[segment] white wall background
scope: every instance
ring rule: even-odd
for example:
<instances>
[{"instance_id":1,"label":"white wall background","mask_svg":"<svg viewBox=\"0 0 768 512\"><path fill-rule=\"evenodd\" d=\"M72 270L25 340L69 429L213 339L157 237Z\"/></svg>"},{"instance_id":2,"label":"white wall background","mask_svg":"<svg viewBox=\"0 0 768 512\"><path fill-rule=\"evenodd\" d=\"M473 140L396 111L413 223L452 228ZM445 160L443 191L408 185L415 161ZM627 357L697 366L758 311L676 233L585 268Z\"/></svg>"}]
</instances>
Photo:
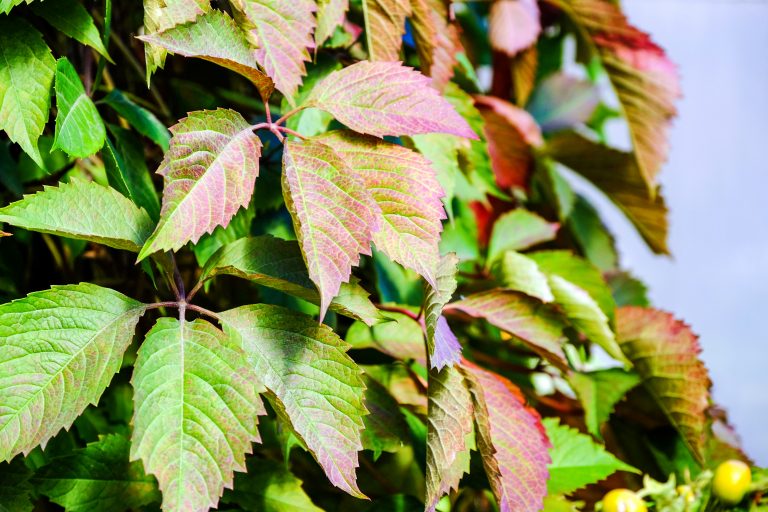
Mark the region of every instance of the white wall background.
<instances>
[{"instance_id":1,"label":"white wall background","mask_svg":"<svg viewBox=\"0 0 768 512\"><path fill-rule=\"evenodd\" d=\"M671 138L672 153L660 179L671 210L670 244L675 259L653 257L618 214L607 218L618 238L624 264L649 285L654 305L672 311L692 325L701 338L704 359L715 383L714 398L727 409L750 455L762 466L768 465L768 162L768 0L624 0L623 4L631 22L650 33L680 67L684 96Z\"/></svg>"}]
</instances>

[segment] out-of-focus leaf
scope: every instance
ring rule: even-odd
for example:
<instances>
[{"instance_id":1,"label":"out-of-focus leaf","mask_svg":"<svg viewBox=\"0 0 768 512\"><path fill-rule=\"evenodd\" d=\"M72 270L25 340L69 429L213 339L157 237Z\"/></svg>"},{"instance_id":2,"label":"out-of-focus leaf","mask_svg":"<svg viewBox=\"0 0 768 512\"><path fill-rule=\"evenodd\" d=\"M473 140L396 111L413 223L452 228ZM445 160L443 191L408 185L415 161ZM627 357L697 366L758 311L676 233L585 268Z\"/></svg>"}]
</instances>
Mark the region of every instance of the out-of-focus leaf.
<instances>
[{"instance_id":1,"label":"out-of-focus leaf","mask_svg":"<svg viewBox=\"0 0 768 512\"><path fill-rule=\"evenodd\" d=\"M56 29L80 42L93 48L100 54L112 62L103 43L98 29L93 19L84 6L77 0L57 0L48 2L33 2L32 7L33 12L44 19Z\"/></svg>"},{"instance_id":2,"label":"out-of-focus leaf","mask_svg":"<svg viewBox=\"0 0 768 512\"><path fill-rule=\"evenodd\" d=\"M40 33L21 17L1 16L0 21L0 78L0 130L4 130L12 141L18 143L24 151L41 167L45 167L37 143L48 120L50 104L50 93L56 67L56 62ZM7 4L2 0L0 11L8 12L15 3Z\"/></svg>"},{"instance_id":3,"label":"out-of-focus leaf","mask_svg":"<svg viewBox=\"0 0 768 512\"><path fill-rule=\"evenodd\" d=\"M118 113L122 117L137 131L150 139L160 146L164 151L168 151L169 147L170 135L169 131L157 117L153 113L137 104L119 90L114 89L102 100Z\"/></svg>"},{"instance_id":4,"label":"out-of-focus leaf","mask_svg":"<svg viewBox=\"0 0 768 512\"><path fill-rule=\"evenodd\" d=\"M362 4L365 24L366 42L370 61L381 61L390 62L401 61L400 54L400 49L402 45L402 37L405 31L405 18L411 14L411 3L407 0L362 0Z\"/></svg>"},{"instance_id":5,"label":"out-of-focus leaf","mask_svg":"<svg viewBox=\"0 0 768 512\"><path fill-rule=\"evenodd\" d=\"M640 378L635 372L631 372L618 368L608 369L585 373L575 372L568 375L568 381L576 393L584 409L585 421L588 432L597 438L602 440L601 427L609 418L616 404L622 400L628 392L640 383Z\"/></svg>"},{"instance_id":6,"label":"out-of-focus leaf","mask_svg":"<svg viewBox=\"0 0 768 512\"><path fill-rule=\"evenodd\" d=\"M145 310L144 305L112 290L87 283L76 285L58 286L0 306L0 335L4 341L0 348L0 404L0 460L9 461L19 453L27 454L38 445L43 446L63 428L68 428L87 406L96 403L119 368L125 351L132 341L135 326Z\"/></svg>"},{"instance_id":7,"label":"out-of-focus leaf","mask_svg":"<svg viewBox=\"0 0 768 512\"><path fill-rule=\"evenodd\" d=\"M276 306L261 304L241 307L221 314L226 332L241 342L258 376L275 396L278 414L288 418L295 432L302 440L324 470L332 484L356 497L365 497L357 486L355 472L358 465L358 451L362 450L361 431L364 427L363 418L367 413L363 400L364 385L359 367L346 353L349 347L328 326L320 325L310 317Z\"/></svg>"},{"instance_id":8,"label":"out-of-focus leaf","mask_svg":"<svg viewBox=\"0 0 768 512\"><path fill-rule=\"evenodd\" d=\"M608 283L611 288L614 299L618 307L627 306L636 306L645 307L651 305L647 295L647 287L639 280L626 272L617 272L609 275L607 279Z\"/></svg>"},{"instance_id":9,"label":"out-of-focus leaf","mask_svg":"<svg viewBox=\"0 0 768 512\"><path fill-rule=\"evenodd\" d=\"M426 333L430 367L439 371L446 366L451 366L459 362L461 358L461 346L442 313L444 307L451 299L457 287L458 258L453 252L442 257L438 270L435 286L428 287L425 298L425 316L424 320Z\"/></svg>"},{"instance_id":10,"label":"out-of-focus leaf","mask_svg":"<svg viewBox=\"0 0 768 512\"><path fill-rule=\"evenodd\" d=\"M411 4L413 11L411 19L413 34L420 62L422 72L432 78L432 85L437 89L442 91L454 74L454 67L457 61L456 55L461 49L458 26L450 20L450 4L443 0L412 0Z\"/></svg>"},{"instance_id":11,"label":"out-of-focus leaf","mask_svg":"<svg viewBox=\"0 0 768 512\"><path fill-rule=\"evenodd\" d=\"M494 224L488 248L488 262L493 262L506 251L519 251L527 249L537 244L554 240L560 224L549 222L536 214L521 208L517 208L501 215Z\"/></svg>"},{"instance_id":12,"label":"out-of-focus leaf","mask_svg":"<svg viewBox=\"0 0 768 512\"><path fill-rule=\"evenodd\" d=\"M617 310L617 328L618 340L628 359L632 361L644 385L682 436L689 449L698 462L703 462L705 432L708 419L706 412L709 405L711 382L706 368L699 358L701 349L697 337L686 324L665 312L653 309L629 306Z\"/></svg>"},{"instance_id":13,"label":"out-of-focus leaf","mask_svg":"<svg viewBox=\"0 0 768 512\"><path fill-rule=\"evenodd\" d=\"M595 443L591 438L566 425L562 425L556 418L545 418L543 422L547 436L552 445L550 452L552 460L548 468L550 477L547 483L547 491L551 494L569 494L590 484L603 480L617 471L626 471L634 473L640 473L637 469L622 462L600 445Z\"/></svg>"},{"instance_id":14,"label":"out-of-focus leaf","mask_svg":"<svg viewBox=\"0 0 768 512\"><path fill-rule=\"evenodd\" d=\"M252 202L246 209L240 209L235 215L226 227L220 226L215 229L213 233L204 235L192 248L199 266L204 267L208 261L221 247L247 237L251 234L252 225L256 215L255 209Z\"/></svg>"},{"instance_id":15,"label":"out-of-focus leaf","mask_svg":"<svg viewBox=\"0 0 768 512\"><path fill-rule=\"evenodd\" d=\"M222 499L223 503L239 505L243 510L251 512L324 512L315 505L302 487L302 482L286 468L272 460L261 460L251 459L248 464L247 473L240 473L235 476L234 490L226 493Z\"/></svg>"},{"instance_id":16,"label":"out-of-focus leaf","mask_svg":"<svg viewBox=\"0 0 768 512\"><path fill-rule=\"evenodd\" d=\"M524 255L513 251L506 251L496 262L493 267L493 271L502 285L506 288L519 291L545 302L551 302L555 300L548 282L547 277L538 267L535 261Z\"/></svg>"},{"instance_id":17,"label":"out-of-focus leaf","mask_svg":"<svg viewBox=\"0 0 768 512\"><path fill-rule=\"evenodd\" d=\"M331 37L337 28L343 24L349 5L348 0L318 0L317 5L317 27L315 33L315 41L316 47L321 46L327 39Z\"/></svg>"},{"instance_id":18,"label":"out-of-focus leaf","mask_svg":"<svg viewBox=\"0 0 768 512\"><path fill-rule=\"evenodd\" d=\"M568 219L567 224L570 230L587 259L603 272L611 271L617 269L619 265L619 258L613 236L603 223L597 211L584 197L579 195L575 200L572 212Z\"/></svg>"},{"instance_id":19,"label":"out-of-focus leaf","mask_svg":"<svg viewBox=\"0 0 768 512\"><path fill-rule=\"evenodd\" d=\"M384 452L397 452L405 443L409 436L407 425L397 402L383 386L365 374L363 378L366 387L365 394L365 407L370 413L363 417L365 427L362 433L363 448L374 451L374 461Z\"/></svg>"},{"instance_id":20,"label":"out-of-focus leaf","mask_svg":"<svg viewBox=\"0 0 768 512\"><path fill-rule=\"evenodd\" d=\"M563 72L559 72L548 77L537 87L526 108L545 132L553 132L577 127L589 121L601 99L597 86L586 80L581 79Z\"/></svg>"},{"instance_id":21,"label":"out-of-focus leaf","mask_svg":"<svg viewBox=\"0 0 768 512\"><path fill-rule=\"evenodd\" d=\"M0 462L0 512L33 512L34 506L31 500L33 490L33 486L30 480L32 473L25 465L21 458L18 458L9 463Z\"/></svg>"},{"instance_id":22,"label":"out-of-focus leaf","mask_svg":"<svg viewBox=\"0 0 768 512\"><path fill-rule=\"evenodd\" d=\"M538 68L539 54L537 47L534 45L522 51L512 59L512 74L515 102L519 107L524 107L529 103L530 97L535 88Z\"/></svg>"},{"instance_id":23,"label":"out-of-focus leaf","mask_svg":"<svg viewBox=\"0 0 768 512\"><path fill-rule=\"evenodd\" d=\"M384 311L381 316L391 321L385 321L373 326L369 326L362 322L357 322L351 325L347 331L345 340L355 349L373 348L392 357L404 361L413 360L426 367L426 355L423 331L419 323L404 314Z\"/></svg>"},{"instance_id":24,"label":"out-of-focus leaf","mask_svg":"<svg viewBox=\"0 0 768 512\"><path fill-rule=\"evenodd\" d=\"M426 389L426 383L414 375L403 363L393 363L395 364L363 366L365 374L386 388L399 404L406 406L418 414L426 417L428 413L428 405ZM410 421L407 415L405 420ZM426 437L426 427L424 433Z\"/></svg>"},{"instance_id":25,"label":"out-of-focus leaf","mask_svg":"<svg viewBox=\"0 0 768 512\"><path fill-rule=\"evenodd\" d=\"M503 52L510 56L514 56L535 43L541 31L540 16L537 0L497 0L492 3L489 16L489 38L493 49Z\"/></svg>"}]
</instances>

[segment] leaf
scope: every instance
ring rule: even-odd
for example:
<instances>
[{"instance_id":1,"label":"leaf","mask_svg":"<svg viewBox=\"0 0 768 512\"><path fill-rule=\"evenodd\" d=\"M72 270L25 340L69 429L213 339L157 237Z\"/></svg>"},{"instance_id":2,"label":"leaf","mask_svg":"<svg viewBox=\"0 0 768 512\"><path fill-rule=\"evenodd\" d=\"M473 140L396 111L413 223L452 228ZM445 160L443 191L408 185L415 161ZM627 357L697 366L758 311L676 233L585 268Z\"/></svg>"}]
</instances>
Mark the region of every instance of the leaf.
<instances>
[{"instance_id":1,"label":"leaf","mask_svg":"<svg viewBox=\"0 0 768 512\"><path fill-rule=\"evenodd\" d=\"M532 45L536 42L541 31L540 16L537 0L496 0L491 5L489 17L489 37L491 45L494 50L500 51L510 56L514 56Z\"/></svg>"},{"instance_id":2,"label":"leaf","mask_svg":"<svg viewBox=\"0 0 768 512\"><path fill-rule=\"evenodd\" d=\"M167 30L176 26L195 21L198 16L211 11L209 0L144 0L144 32L150 34ZM145 46L146 72L146 77L148 85L152 74L159 68L164 66L167 51L161 46L149 44Z\"/></svg>"},{"instance_id":3,"label":"leaf","mask_svg":"<svg viewBox=\"0 0 768 512\"><path fill-rule=\"evenodd\" d=\"M451 299L457 288L457 276L459 259L453 252L441 258L435 286L428 286L425 299L425 315L424 319L430 367L439 371L446 366L452 366L460 361L462 348L458 340L451 330L442 313L445 306Z\"/></svg>"},{"instance_id":4,"label":"leaf","mask_svg":"<svg viewBox=\"0 0 768 512\"><path fill-rule=\"evenodd\" d=\"M0 130L5 130L9 138L20 146L40 167L44 167L43 160L37 146L37 142L48 120L50 104L50 92L54 77L56 62L40 33L22 18L2 16L0 20L0 96ZM0 0L0 11L8 12L17 0Z\"/></svg>"},{"instance_id":5,"label":"leaf","mask_svg":"<svg viewBox=\"0 0 768 512\"><path fill-rule=\"evenodd\" d=\"M320 297L310 279L299 247L296 242L282 240L268 235L241 239L225 245L208 260L200 278L207 281L218 275L231 275L250 280L258 284L282 291L316 304L320 303ZM330 309L372 325L380 321L382 317L368 297L368 293L359 284L357 279L353 277L349 283L342 283L339 292L330 304Z\"/></svg>"},{"instance_id":6,"label":"leaf","mask_svg":"<svg viewBox=\"0 0 768 512\"><path fill-rule=\"evenodd\" d=\"M162 500L155 479L145 474L139 462L129 462L130 443L127 438L114 434L101 437L98 442L90 443L84 448L73 450L69 454L53 458L48 464L35 473L34 480L36 490L47 497L53 502L72 512L90 512L96 510L116 510L135 509Z\"/></svg>"},{"instance_id":7,"label":"leaf","mask_svg":"<svg viewBox=\"0 0 768 512\"><path fill-rule=\"evenodd\" d=\"M355 472L358 465L358 451L362 450L361 432L363 425L363 417L367 412L363 404L364 386L360 369L346 353L348 346L327 326L319 325L312 318L277 306L259 304L242 307L222 313L225 331L231 336L241 340L250 362L266 386L275 396L278 411L289 418L293 428L322 467L332 484L356 497L364 497L357 486Z\"/></svg>"},{"instance_id":8,"label":"leaf","mask_svg":"<svg viewBox=\"0 0 768 512\"><path fill-rule=\"evenodd\" d=\"M434 286L436 282L435 274L440 260L439 244L445 212L440 201L443 193L430 162L418 153L399 145L347 131L332 131L313 139L331 147L349 166L357 174L365 189L369 190L381 212L380 229L372 234L377 248L394 261L418 273Z\"/></svg>"},{"instance_id":9,"label":"leaf","mask_svg":"<svg viewBox=\"0 0 768 512\"><path fill-rule=\"evenodd\" d=\"M493 262L505 252L510 250L517 251L527 249L535 245L555 239L559 227L558 223L551 223L536 214L522 208L517 208L501 215L494 224L488 248L488 262Z\"/></svg>"},{"instance_id":10,"label":"leaf","mask_svg":"<svg viewBox=\"0 0 768 512\"><path fill-rule=\"evenodd\" d=\"M258 61L255 51L250 46L246 35L227 14L216 10L198 16L195 21L138 37L143 41L163 48L169 52L187 57L194 57L209 61L231 70L250 80L259 91L264 102L268 99L274 88L274 84L270 78L258 69ZM188 2L192 0L174 0Z\"/></svg>"},{"instance_id":11,"label":"leaf","mask_svg":"<svg viewBox=\"0 0 768 512\"><path fill-rule=\"evenodd\" d=\"M638 306L645 307L651 305L647 295L647 288L644 283L626 272L611 273L608 277L608 283L611 288L617 306Z\"/></svg>"},{"instance_id":12,"label":"leaf","mask_svg":"<svg viewBox=\"0 0 768 512\"><path fill-rule=\"evenodd\" d=\"M412 32L419 58L422 72L432 78L432 86L438 90L442 91L453 76L455 66L457 62L456 54L463 50L460 39L459 28L455 23L451 22L448 3L441 0L412 0L412 15L410 19L412 26Z\"/></svg>"},{"instance_id":13,"label":"leaf","mask_svg":"<svg viewBox=\"0 0 768 512\"><path fill-rule=\"evenodd\" d=\"M441 498L452 490L457 489L462 476L469 471L471 437L473 433L473 409L472 398L460 370L456 366L431 370L429 375L427 455L425 510L432 512Z\"/></svg>"},{"instance_id":14,"label":"leaf","mask_svg":"<svg viewBox=\"0 0 768 512\"><path fill-rule=\"evenodd\" d=\"M84 158L94 154L104 145L106 134L105 126L92 100L88 97L76 71L70 62L64 57L57 60L55 85L57 105L56 129L53 149L60 148L71 156Z\"/></svg>"},{"instance_id":15,"label":"leaf","mask_svg":"<svg viewBox=\"0 0 768 512\"><path fill-rule=\"evenodd\" d=\"M153 224L149 216L116 190L79 179L74 179L68 183L63 183L58 187L45 186L43 190L0 209L0 221L29 230L99 243L111 247L137 252L151 232Z\"/></svg>"},{"instance_id":16,"label":"leaf","mask_svg":"<svg viewBox=\"0 0 768 512\"><path fill-rule=\"evenodd\" d=\"M166 152L169 148L170 134L168 130L162 122L151 112L135 103L118 89L112 89L103 101L119 114L123 118L138 132L152 140Z\"/></svg>"},{"instance_id":17,"label":"leaf","mask_svg":"<svg viewBox=\"0 0 768 512\"><path fill-rule=\"evenodd\" d=\"M347 331L345 339L354 349L372 348L401 361L413 360L426 367L426 355L423 330L420 324L413 319L403 314L384 311L381 316L388 320L372 326L369 326L361 322L354 322Z\"/></svg>"},{"instance_id":18,"label":"leaf","mask_svg":"<svg viewBox=\"0 0 768 512\"><path fill-rule=\"evenodd\" d=\"M536 45L534 45L522 51L511 60L512 83L514 90L515 103L519 106L527 108L532 93L537 84L536 84L539 65L539 53Z\"/></svg>"},{"instance_id":19,"label":"leaf","mask_svg":"<svg viewBox=\"0 0 768 512\"><path fill-rule=\"evenodd\" d=\"M305 102L304 107L315 107L328 112L350 128L361 133L382 137L386 135L411 135L423 133L447 133L472 139L478 138L467 124L438 92L429 86L430 80L418 72L397 62L376 62L362 61L332 73L315 86Z\"/></svg>"},{"instance_id":20,"label":"leaf","mask_svg":"<svg viewBox=\"0 0 768 512\"><path fill-rule=\"evenodd\" d=\"M331 37L337 28L343 24L349 5L348 0L318 0L317 5L317 26L315 32L315 43L316 47L320 47L327 39Z\"/></svg>"},{"instance_id":21,"label":"leaf","mask_svg":"<svg viewBox=\"0 0 768 512\"><path fill-rule=\"evenodd\" d=\"M534 166L534 148L542 145L543 141L541 133L533 118L525 111L500 98L488 96L476 96L475 105L482 115L485 121L484 130L488 145L488 151L497 183L503 189L508 189L514 187L526 188ZM511 0L500 0L505 2Z\"/></svg>"},{"instance_id":22,"label":"leaf","mask_svg":"<svg viewBox=\"0 0 768 512\"><path fill-rule=\"evenodd\" d=\"M405 31L405 20L411 13L411 3L407 0L362 0L366 39L369 61L375 61L392 62L401 61L400 53L403 35Z\"/></svg>"},{"instance_id":23,"label":"leaf","mask_svg":"<svg viewBox=\"0 0 768 512\"><path fill-rule=\"evenodd\" d=\"M189 322L167 317L158 320L139 349L132 380L134 395L133 436L131 446L131 460L141 459L147 472L156 475L163 497L163 511L205 511L216 506L224 488L233 485L233 471L245 471L245 454L252 451L251 442L260 441L256 417L266 413L258 396L260 378L247 363L242 347L208 322L199 319Z\"/></svg>"},{"instance_id":24,"label":"leaf","mask_svg":"<svg viewBox=\"0 0 768 512\"><path fill-rule=\"evenodd\" d=\"M521 340L532 350L551 363L563 370L567 369L561 345L565 325L559 316L545 304L519 293L506 290L497 289L471 295L457 302L453 302L446 307L445 312L459 311L476 318L482 318L498 328L508 332Z\"/></svg>"},{"instance_id":25,"label":"leaf","mask_svg":"<svg viewBox=\"0 0 768 512\"><path fill-rule=\"evenodd\" d=\"M575 372L568 376L568 382L576 393L584 409L585 421L588 432L597 438L602 440L601 427L609 418L616 404L623 399L628 392L640 383L640 378L636 373L617 368L608 369L585 373Z\"/></svg>"},{"instance_id":26,"label":"leaf","mask_svg":"<svg viewBox=\"0 0 768 512\"><path fill-rule=\"evenodd\" d=\"M45 19L48 23L61 32L85 45L90 46L109 61L112 61L102 41L100 33L91 16L83 5L78 0L55 0L57 1L38 2L32 3L32 11L37 15Z\"/></svg>"},{"instance_id":27,"label":"leaf","mask_svg":"<svg viewBox=\"0 0 768 512\"><path fill-rule=\"evenodd\" d=\"M379 208L358 176L342 158L329 146L313 139L303 141L286 141L283 155L283 192L308 269L310 279L315 283L320 294L320 318L323 318L332 300L338 293L342 282L349 282L352 266L358 265L360 253L370 255L371 234L379 229L381 216Z\"/></svg>"},{"instance_id":28,"label":"leaf","mask_svg":"<svg viewBox=\"0 0 768 512\"><path fill-rule=\"evenodd\" d=\"M706 368L699 358L701 349L697 337L688 326L668 313L654 309L629 306L617 310L617 337L622 349L642 379L643 384L682 436L687 446L698 462L702 462L711 384Z\"/></svg>"},{"instance_id":29,"label":"leaf","mask_svg":"<svg viewBox=\"0 0 768 512\"><path fill-rule=\"evenodd\" d=\"M283 93L290 104L294 105L295 97L302 82L302 78L306 73L305 61L311 60L308 48L314 48L313 30L316 24L314 13L317 8L313 0L294 0L289 2L277 0L235 0L231 3L240 16L239 23L242 28L248 31L251 42L257 47L255 57L268 76L274 80L276 88Z\"/></svg>"},{"instance_id":30,"label":"leaf","mask_svg":"<svg viewBox=\"0 0 768 512\"><path fill-rule=\"evenodd\" d=\"M592 263L603 272L616 270L619 266L619 257L614 238L602 221L596 210L583 196L578 195L575 199L572 210L567 222L568 227L576 242L580 247L586 259Z\"/></svg>"},{"instance_id":31,"label":"leaf","mask_svg":"<svg viewBox=\"0 0 768 512\"><path fill-rule=\"evenodd\" d=\"M247 473L236 474L234 490L224 495L222 502L241 506L246 512L324 512L314 504L302 487L302 481L281 465L272 461L262 460L249 462Z\"/></svg>"},{"instance_id":32,"label":"leaf","mask_svg":"<svg viewBox=\"0 0 768 512\"><path fill-rule=\"evenodd\" d=\"M548 478L547 466L550 462L548 451L550 444L546 437L538 413L525 406L519 389L507 379L478 367L467 361L462 361L462 369L474 401L474 414L477 427L477 443L490 484L498 503L500 512L532 512L541 510L546 492L546 482Z\"/></svg>"},{"instance_id":33,"label":"leaf","mask_svg":"<svg viewBox=\"0 0 768 512\"><path fill-rule=\"evenodd\" d=\"M63 428L69 428L74 420L91 404L95 405L120 366L125 351L132 341L135 326L146 309L143 305L113 290L86 283L77 285L57 286L0 306L0 391L0 460L9 460L19 453L27 454L38 445L43 445Z\"/></svg>"},{"instance_id":34,"label":"leaf","mask_svg":"<svg viewBox=\"0 0 768 512\"><path fill-rule=\"evenodd\" d=\"M551 494L569 494L590 484L601 481L617 471L625 471L640 474L638 470L626 464L615 457L602 446L597 444L589 437L566 425L562 425L557 418L547 418L542 421L552 446L550 453L552 461L548 467L550 478L547 484L547 491Z\"/></svg>"},{"instance_id":35,"label":"leaf","mask_svg":"<svg viewBox=\"0 0 768 512\"><path fill-rule=\"evenodd\" d=\"M160 203L144 157L144 148L140 139L130 131L116 126L109 126L114 142L108 136L105 145L101 150L101 154L110 186L133 201L138 206L145 209L150 217L156 222L160 216Z\"/></svg>"},{"instance_id":36,"label":"leaf","mask_svg":"<svg viewBox=\"0 0 768 512\"><path fill-rule=\"evenodd\" d=\"M226 226L241 207L247 207L253 193L254 184L259 172L259 159L261 152L261 141L253 132L251 127L239 113L225 108L212 111L191 112L187 117L171 128L172 136L170 147L158 171L164 178L165 184L160 222L140 253L139 261L158 251L177 250L190 241L195 244L203 234L212 232L218 226Z\"/></svg>"},{"instance_id":37,"label":"leaf","mask_svg":"<svg viewBox=\"0 0 768 512\"><path fill-rule=\"evenodd\" d=\"M599 87L588 80L578 78L564 72L557 72L546 78L537 88L526 108L545 132L553 132L576 128L588 122L592 117L600 101L600 92Z\"/></svg>"},{"instance_id":38,"label":"leaf","mask_svg":"<svg viewBox=\"0 0 768 512\"><path fill-rule=\"evenodd\" d=\"M535 262L527 256L513 251L506 251L493 267L494 274L505 288L522 292L543 302L553 302L554 298L548 282L547 276L540 270Z\"/></svg>"},{"instance_id":39,"label":"leaf","mask_svg":"<svg viewBox=\"0 0 768 512\"><path fill-rule=\"evenodd\" d=\"M600 144L575 133L562 133L549 140L547 144L547 151L553 158L581 174L607 195L623 212L636 228L650 248L657 254L668 254L667 237L668 231L667 208L659 188L650 193L632 155Z\"/></svg>"},{"instance_id":40,"label":"leaf","mask_svg":"<svg viewBox=\"0 0 768 512\"><path fill-rule=\"evenodd\" d=\"M33 472L27 468L21 458L16 458L10 463L0 463L0 512L33 512L34 506L31 500L33 490L33 486L30 481Z\"/></svg>"},{"instance_id":41,"label":"leaf","mask_svg":"<svg viewBox=\"0 0 768 512\"><path fill-rule=\"evenodd\" d=\"M409 439L408 427L402 414L399 409L399 405L386 388L370 377L364 374L365 394L365 407L370 413L363 417L365 427L362 433L363 448L373 451L374 461L378 458L383 451L394 453L404 446L404 440Z\"/></svg>"}]
</instances>

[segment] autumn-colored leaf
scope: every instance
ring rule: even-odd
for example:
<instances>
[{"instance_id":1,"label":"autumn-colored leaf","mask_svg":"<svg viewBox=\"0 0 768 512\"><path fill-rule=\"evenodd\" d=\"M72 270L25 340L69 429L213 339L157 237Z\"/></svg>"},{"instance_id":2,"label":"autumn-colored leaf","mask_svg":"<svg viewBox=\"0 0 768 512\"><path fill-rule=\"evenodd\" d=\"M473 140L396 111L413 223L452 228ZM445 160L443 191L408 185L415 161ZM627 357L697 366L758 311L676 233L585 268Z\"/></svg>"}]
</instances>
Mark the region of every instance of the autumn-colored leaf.
<instances>
[{"instance_id":1,"label":"autumn-colored leaf","mask_svg":"<svg viewBox=\"0 0 768 512\"><path fill-rule=\"evenodd\" d=\"M538 414L525 405L519 389L507 379L464 360L461 365L473 397L477 430L477 443L490 484L498 503L500 512L534 512L542 509L544 498L547 492L546 482L549 476L547 466L551 461L548 451L550 447Z\"/></svg>"},{"instance_id":2,"label":"autumn-colored leaf","mask_svg":"<svg viewBox=\"0 0 768 512\"><path fill-rule=\"evenodd\" d=\"M425 314L424 321L427 338L427 346L429 353L430 367L438 370L459 362L461 355L461 346L442 313L444 307L451 299L457 287L456 273L457 275L458 258L453 252L442 258L437 272L436 285L428 287L425 298Z\"/></svg>"},{"instance_id":3,"label":"autumn-colored leaf","mask_svg":"<svg viewBox=\"0 0 768 512\"><path fill-rule=\"evenodd\" d=\"M172 137L169 150L158 171L164 178L165 184L160 223L139 254L139 261L156 251L177 250L188 242L197 242L203 234L212 232L218 226L226 226L239 209L248 205L259 169L261 142L241 115L234 111L226 109L192 112L171 129Z\"/></svg>"},{"instance_id":4,"label":"autumn-colored leaf","mask_svg":"<svg viewBox=\"0 0 768 512\"><path fill-rule=\"evenodd\" d=\"M209 0L144 0L144 25L145 33L150 34L164 31L173 27L194 21L198 16L211 10ZM146 69L146 76L148 84L152 75L158 68L163 68L166 56L166 49L159 45L147 44L145 49Z\"/></svg>"},{"instance_id":5,"label":"autumn-colored leaf","mask_svg":"<svg viewBox=\"0 0 768 512\"><path fill-rule=\"evenodd\" d=\"M512 60L511 65L512 80L514 92L515 102L518 106L522 107L526 106L535 87L538 69L539 53L536 46L532 46L517 54Z\"/></svg>"},{"instance_id":6,"label":"autumn-colored leaf","mask_svg":"<svg viewBox=\"0 0 768 512\"><path fill-rule=\"evenodd\" d=\"M283 192L308 269L310 277L317 287L320 294L320 317L323 318L332 300L338 293L341 283L349 280L352 267L358 264L360 253L370 255L373 233L379 229L381 216L380 209L358 176L345 160L329 146L313 139L303 141L286 141L283 157Z\"/></svg>"},{"instance_id":7,"label":"autumn-colored leaf","mask_svg":"<svg viewBox=\"0 0 768 512\"><path fill-rule=\"evenodd\" d=\"M478 138L466 122L438 92L430 86L430 79L418 72L397 62L376 62L362 61L331 74L316 85L304 103L303 107L315 107L328 112L350 128L358 132L382 137L388 135L412 135L424 133L447 133L472 139Z\"/></svg>"},{"instance_id":8,"label":"autumn-colored leaf","mask_svg":"<svg viewBox=\"0 0 768 512\"><path fill-rule=\"evenodd\" d=\"M493 48L510 56L514 56L535 43L541 31L541 26L539 18L539 8L536 0L497 0L492 3L489 16L489 34L490 42Z\"/></svg>"},{"instance_id":9,"label":"autumn-colored leaf","mask_svg":"<svg viewBox=\"0 0 768 512\"><path fill-rule=\"evenodd\" d=\"M413 12L411 19L414 40L419 57L422 72L432 78L432 86L442 91L454 74L454 67L457 61L456 53L462 50L458 25L449 19L449 3L443 0L411 0Z\"/></svg>"},{"instance_id":10,"label":"autumn-colored leaf","mask_svg":"<svg viewBox=\"0 0 768 512\"><path fill-rule=\"evenodd\" d=\"M409 0L362 0L367 45L370 61L387 61L391 62L400 61L400 49L402 45L402 37L405 32L405 18L411 14L411 5Z\"/></svg>"},{"instance_id":11,"label":"autumn-colored leaf","mask_svg":"<svg viewBox=\"0 0 768 512\"><path fill-rule=\"evenodd\" d=\"M703 462L706 426L708 421L706 412L709 405L711 384L707 370L699 357L701 350L697 337L686 324L665 312L654 309L629 306L617 309L617 333L619 342L628 359L632 361L644 385L679 432L694 456L699 462Z\"/></svg>"},{"instance_id":12,"label":"autumn-colored leaf","mask_svg":"<svg viewBox=\"0 0 768 512\"><path fill-rule=\"evenodd\" d=\"M317 27L315 33L315 41L316 47L321 46L326 40L332 36L337 27L341 26L344 22L346 13L349 7L349 0L318 0L317 5Z\"/></svg>"},{"instance_id":13,"label":"autumn-colored leaf","mask_svg":"<svg viewBox=\"0 0 768 512\"><path fill-rule=\"evenodd\" d=\"M527 188L530 175L533 171L534 161L533 148L543 145L543 139L539 128L533 118L525 111L500 98L488 96L477 96L474 103L485 119L484 131L488 142L488 150L496 180L499 186L504 189L515 187Z\"/></svg>"}]
</instances>

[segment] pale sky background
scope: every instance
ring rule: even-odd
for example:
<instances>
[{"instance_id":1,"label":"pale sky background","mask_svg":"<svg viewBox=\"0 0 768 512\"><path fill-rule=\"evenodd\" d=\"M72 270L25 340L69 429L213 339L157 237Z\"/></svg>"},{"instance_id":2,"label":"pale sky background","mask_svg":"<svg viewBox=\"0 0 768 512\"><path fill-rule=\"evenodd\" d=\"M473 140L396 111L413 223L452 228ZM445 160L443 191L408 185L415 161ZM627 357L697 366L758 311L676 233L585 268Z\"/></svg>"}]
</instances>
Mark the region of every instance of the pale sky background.
<instances>
[{"instance_id":1,"label":"pale sky background","mask_svg":"<svg viewBox=\"0 0 768 512\"><path fill-rule=\"evenodd\" d=\"M743 441L747 453L760 465L768 467L768 305L768 129L768 0L623 0L623 5L631 21L654 37L680 67L684 97L679 105L680 114L671 133L671 157L660 178L671 212L670 244L675 259L653 257L619 215L608 215L608 222L618 238L624 264L649 285L653 305L674 312L689 323L701 337L704 358L714 382L714 398L726 408Z\"/></svg>"}]
</instances>

